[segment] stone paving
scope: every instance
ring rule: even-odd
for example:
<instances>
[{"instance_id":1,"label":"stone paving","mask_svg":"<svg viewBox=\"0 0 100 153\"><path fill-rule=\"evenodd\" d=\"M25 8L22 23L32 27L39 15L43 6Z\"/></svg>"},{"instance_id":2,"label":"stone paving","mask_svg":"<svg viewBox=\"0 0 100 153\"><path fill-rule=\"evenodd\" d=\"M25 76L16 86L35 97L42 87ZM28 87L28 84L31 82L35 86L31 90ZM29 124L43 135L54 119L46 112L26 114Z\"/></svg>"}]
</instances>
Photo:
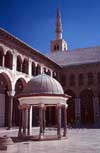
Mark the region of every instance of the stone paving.
<instances>
[{"instance_id":1,"label":"stone paving","mask_svg":"<svg viewBox=\"0 0 100 153\"><path fill-rule=\"evenodd\" d=\"M46 141L30 141L14 143L13 145L8 145L7 150L5 151L1 151L0 149L0 153L100 153L100 129L68 129L68 137L69 138L60 140ZM0 132L0 136L3 136L5 134L11 136L15 136L17 134L16 130L13 130L9 132L1 131ZM50 132L55 134L57 132L52 130L48 132ZM38 133L38 131L36 128L35 131L36 132Z\"/></svg>"}]
</instances>

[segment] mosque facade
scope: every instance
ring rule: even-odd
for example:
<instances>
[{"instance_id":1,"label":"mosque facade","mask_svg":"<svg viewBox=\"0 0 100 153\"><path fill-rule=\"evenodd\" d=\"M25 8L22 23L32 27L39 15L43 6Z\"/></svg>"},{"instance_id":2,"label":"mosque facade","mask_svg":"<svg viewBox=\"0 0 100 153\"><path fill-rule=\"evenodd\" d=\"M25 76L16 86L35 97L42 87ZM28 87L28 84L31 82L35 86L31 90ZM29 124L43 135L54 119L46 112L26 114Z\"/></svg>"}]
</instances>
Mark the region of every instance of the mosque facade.
<instances>
[{"instance_id":1,"label":"mosque facade","mask_svg":"<svg viewBox=\"0 0 100 153\"><path fill-rule=\"evenodd\" d=\"M60 10L58 8L56 19L56 39L51 41L51 51L48 56L44 55L37 50L29 46L20 40L3 29L0 29L0 127L4 127L4 126L9 128L13 126L18 126L19 122L18 120L19 116L19 112L18 107L19 103L17 99L16 100L16 95L20 94L23 90L29 80L38 75L44 73L58 80L61 84L63 88L65 93L72 97L68 100L67 119L68 124L73 125L71 126L77 125L81 125L85 126L90 125L100 125L100 47L83 48L74 50L72 51L68 50L67 42L63 39L62 32L62 27ZM53 108L48 110L47 123L50 124L55 124L55 118L54 116L55 112L55 108ZM38 123L37 119L35 118L32 125L37 125ZM33 113L37 114L37 112L33 109Z\"/></svg>"}]
</instances>

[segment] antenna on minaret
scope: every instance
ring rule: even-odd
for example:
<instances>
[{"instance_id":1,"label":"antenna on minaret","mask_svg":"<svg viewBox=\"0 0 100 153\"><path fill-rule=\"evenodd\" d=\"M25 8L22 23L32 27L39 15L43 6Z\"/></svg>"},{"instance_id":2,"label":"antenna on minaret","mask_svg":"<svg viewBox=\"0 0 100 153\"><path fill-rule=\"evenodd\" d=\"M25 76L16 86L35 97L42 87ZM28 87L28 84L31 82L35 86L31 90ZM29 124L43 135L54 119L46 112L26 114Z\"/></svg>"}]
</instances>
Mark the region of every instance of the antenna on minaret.
<instances>
[{"instance_id":1,"label":"antenna on minaret","mask_svg":"<svg viewBox=\"0 0 100 153\"><path fill-rule=\"evenodd\" d=\"M56 22L56 39L59 40L57 39L62 39L62 30L63 32L62 28L61 17L61 13L59 8L57 8Z\"/></svg>"}]
</instances>

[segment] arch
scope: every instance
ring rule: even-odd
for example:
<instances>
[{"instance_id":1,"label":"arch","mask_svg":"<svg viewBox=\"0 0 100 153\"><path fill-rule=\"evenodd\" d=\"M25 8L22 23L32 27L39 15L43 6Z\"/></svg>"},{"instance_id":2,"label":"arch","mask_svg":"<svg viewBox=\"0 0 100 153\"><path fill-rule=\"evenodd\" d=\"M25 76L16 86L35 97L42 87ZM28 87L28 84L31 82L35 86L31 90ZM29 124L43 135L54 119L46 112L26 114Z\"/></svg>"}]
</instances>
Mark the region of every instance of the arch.
<instances>
[{"instance_id":1,"label":"arch","mask_svg":"<svg viewBox=\"0 0 100 153\"><path fill-rule=\"evenodd\" d=\"M41 68L39 64L38 64L36 68L36 75L41 74Z\"/></svg>"},{"instance_id":2,"label":"arch","mask_svg":"<svg viewBox=\"0 0 100 153\"><path fill-rule=\"evenodd\" d=\"M11 91L12 89L11 81L9 77L8 77L6 73L0 73L0 126L8 126L8 119L9 105L9 101L10 99L9 98L8 91Z\"/></svg>"},{"instance_id":3,"label":"arch","mask_svg":"<svg viewBox=\"0 0 100 153\"><path fill-rule=\"evenodd\" d=\"M81 116L81 121L83 125L92 124L94 123L94 119L93 104L93 93L91 89L87 89L83 90L80 94L80 102Z\"/></svg>"},{"instance_id":4,"label":"arch","mask_svg":"<svg viewBox=\"0 0 100 153\"><path fill-rule=\"evenodd\" d=\"M36 63L32 62L32 76L35 76L36 74L36 69L35 64Z\"/></svg>"},{"instance_id":5,"label":"arch","mask_svg":"<svg viewBox=\"0 0 100 153\"><path fill-rule=\"evenodd\" d=\"M17 63L16 70L20 72L22 72L22 60L20 55L18 55L17 58Z\"/></svg>"},{"instance_id":6,"label":"arch","mask_svg":"<svg viewBox=\"0 0 100 153\"><path fill-rule=\"evenodd\" d=\"M47 72L47 75L51 76L51 71L49 69Z\"/></svg>"},{"instance_id":7,"label":"arch","mask_svg":"<svg viewBox=\"0 0 100 153\"><path fill-rule=\"evenodd\" d=\"M75 94L72 90L69 89L65 91L65 94L67 94L72 97L67 101L68 106L67 113L67 121L70 126L71 123L71 125L75 124L75 99L76 95Z\"/></svg>"},{"instance_id":8,"label":"arch","mask_svg":"<svg viewBox=\"0 0 100 153\"><path fill-rule=\"evenodd\" d=\"M28 64L28 60L26 59L25 58L22 64L22 72L28 74L28 69L29 65Z\"/></svg>"},{"instance_id":9,"label":"arch","mask_svg":"<svg viewBox=\"0 0 100 153\"><path fill-rule=\"evenodd\" d=\"M8 91L12 91L12 83L11 83L11 78L8 76L8 74L5 73L5 72L0 72L0 76L2 76L2 78L4 78L4 80L6 80L6 82L5 83L7 83L7 89ZM0 82L3 82L0 80ZM2 84L2 83L1 84Z\"/></svg>"},{"instance_id":10,"label":"arch","mask_svg":"<svg viewBox=\"0 0 100 153\"><path fill-rule=\"evenodd\" d=\"M0 66L3 66L3 60L4 52L2 47L0 45Z\"/></svg>"},{"instance_id":11,"label":"arch","mask_svg":"<svg viewBox=\"0 0 100 153\"><path fill-rule=\"evenodd\" d=\"M43 74L44 73L48 75L51 76L51 72L48 68L48 71L44 66L43 70Z\"/></svg>"},{"instance_id":12,"label":"arch","mask_svg":"<svg viewBox=\"0 0 100 153\"><path fill-rule=\"evenodd\" d=\"M60 50L59 49L59 45L57 44L55 44L54 49L56 51Z\"/></svg>"},{"instance_id":13,"label":"arch","mask_svg":"<svg viewBox=\"0 0 100 153\"><path fill-rule=\"evenodd\" d=\"M56 52L56 46L55 44L54 49Z\"/></svg>"},{"instance_id":14,"label":"arch","mask_svg":"<svg viewBox=\"0 0 100 153\"><path fill-rule=\"evenodd\" d=\"M19 101L15 98L14 97L13 104L13 121L12 121L14 126L16 126L20 123L18 123L19 115L19 108L18 110ZM15 88L15 95L17 95L21 93L26 85L26 81L22 78L20 78L16 81Z\"/></svg>"},{"instance_id":15,"label":"arch","mask_svg":"<svg viewBox=\"0 0 100 153\"><path fill-rule=\"evenodd\" d=\"M57 74L54 70L53 73L53 78L57 79Z\"/></svg>"},{"instance_id":16,"label":"arch","mask_svg":"<svg viewBox=\"0 0 100 153\"><path fill-rule=\"evenodd\" d=\"M57 45L57 50L59 50L59 45Z\"/></svg>"},{"instance_id":17,"label":"arch","mask_svg":"<svg viewBox=\"0 0 100 153\"><path fill-rule=\"evenodd\" d=\"M47 71L46 73L46 68L44 66L43 71L46 75Z\"/></svg>"},{"instance_id":18,"label":"arch","mask_svg":"<svg viewBox=\"0 0 100 153\"><path fill-rule=\"evenodd\" d=\"M13 57L12 53L9 51L8 50L5 56L5 67L10 68L8 69L12 69Z\"/></svg>"},{"instance_id":19,"label":"arch","mask_svg":"<svg viewBox=\"0 0 100 153\"><path fill-rule=\"evenodd\" d=\"M19 78L16 82L15 86L15 90L16 94L17 94L21 93L26 85L26 81L22 78Z\"/></svg>"}]
</instances>

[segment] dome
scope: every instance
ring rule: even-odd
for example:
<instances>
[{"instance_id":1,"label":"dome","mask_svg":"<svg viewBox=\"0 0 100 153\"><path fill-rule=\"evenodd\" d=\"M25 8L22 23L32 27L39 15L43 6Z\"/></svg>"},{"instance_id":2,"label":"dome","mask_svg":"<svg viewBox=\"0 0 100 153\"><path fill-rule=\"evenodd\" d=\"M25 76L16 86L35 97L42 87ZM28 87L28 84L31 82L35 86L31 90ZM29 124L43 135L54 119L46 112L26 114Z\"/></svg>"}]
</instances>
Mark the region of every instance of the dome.
<instances>
[{"instance_id":1,"label":"dome","mask_svg":"<svg viewBox=\"0 0 100 153\"><path fill-rule=\"evenodd\" d=\"M49 76L45 74L41 74L31 79L27 84L23 92L23 94L64 94L63 88L62 87L59 82L50 76Z\"/></svg>"}]
</instances>

